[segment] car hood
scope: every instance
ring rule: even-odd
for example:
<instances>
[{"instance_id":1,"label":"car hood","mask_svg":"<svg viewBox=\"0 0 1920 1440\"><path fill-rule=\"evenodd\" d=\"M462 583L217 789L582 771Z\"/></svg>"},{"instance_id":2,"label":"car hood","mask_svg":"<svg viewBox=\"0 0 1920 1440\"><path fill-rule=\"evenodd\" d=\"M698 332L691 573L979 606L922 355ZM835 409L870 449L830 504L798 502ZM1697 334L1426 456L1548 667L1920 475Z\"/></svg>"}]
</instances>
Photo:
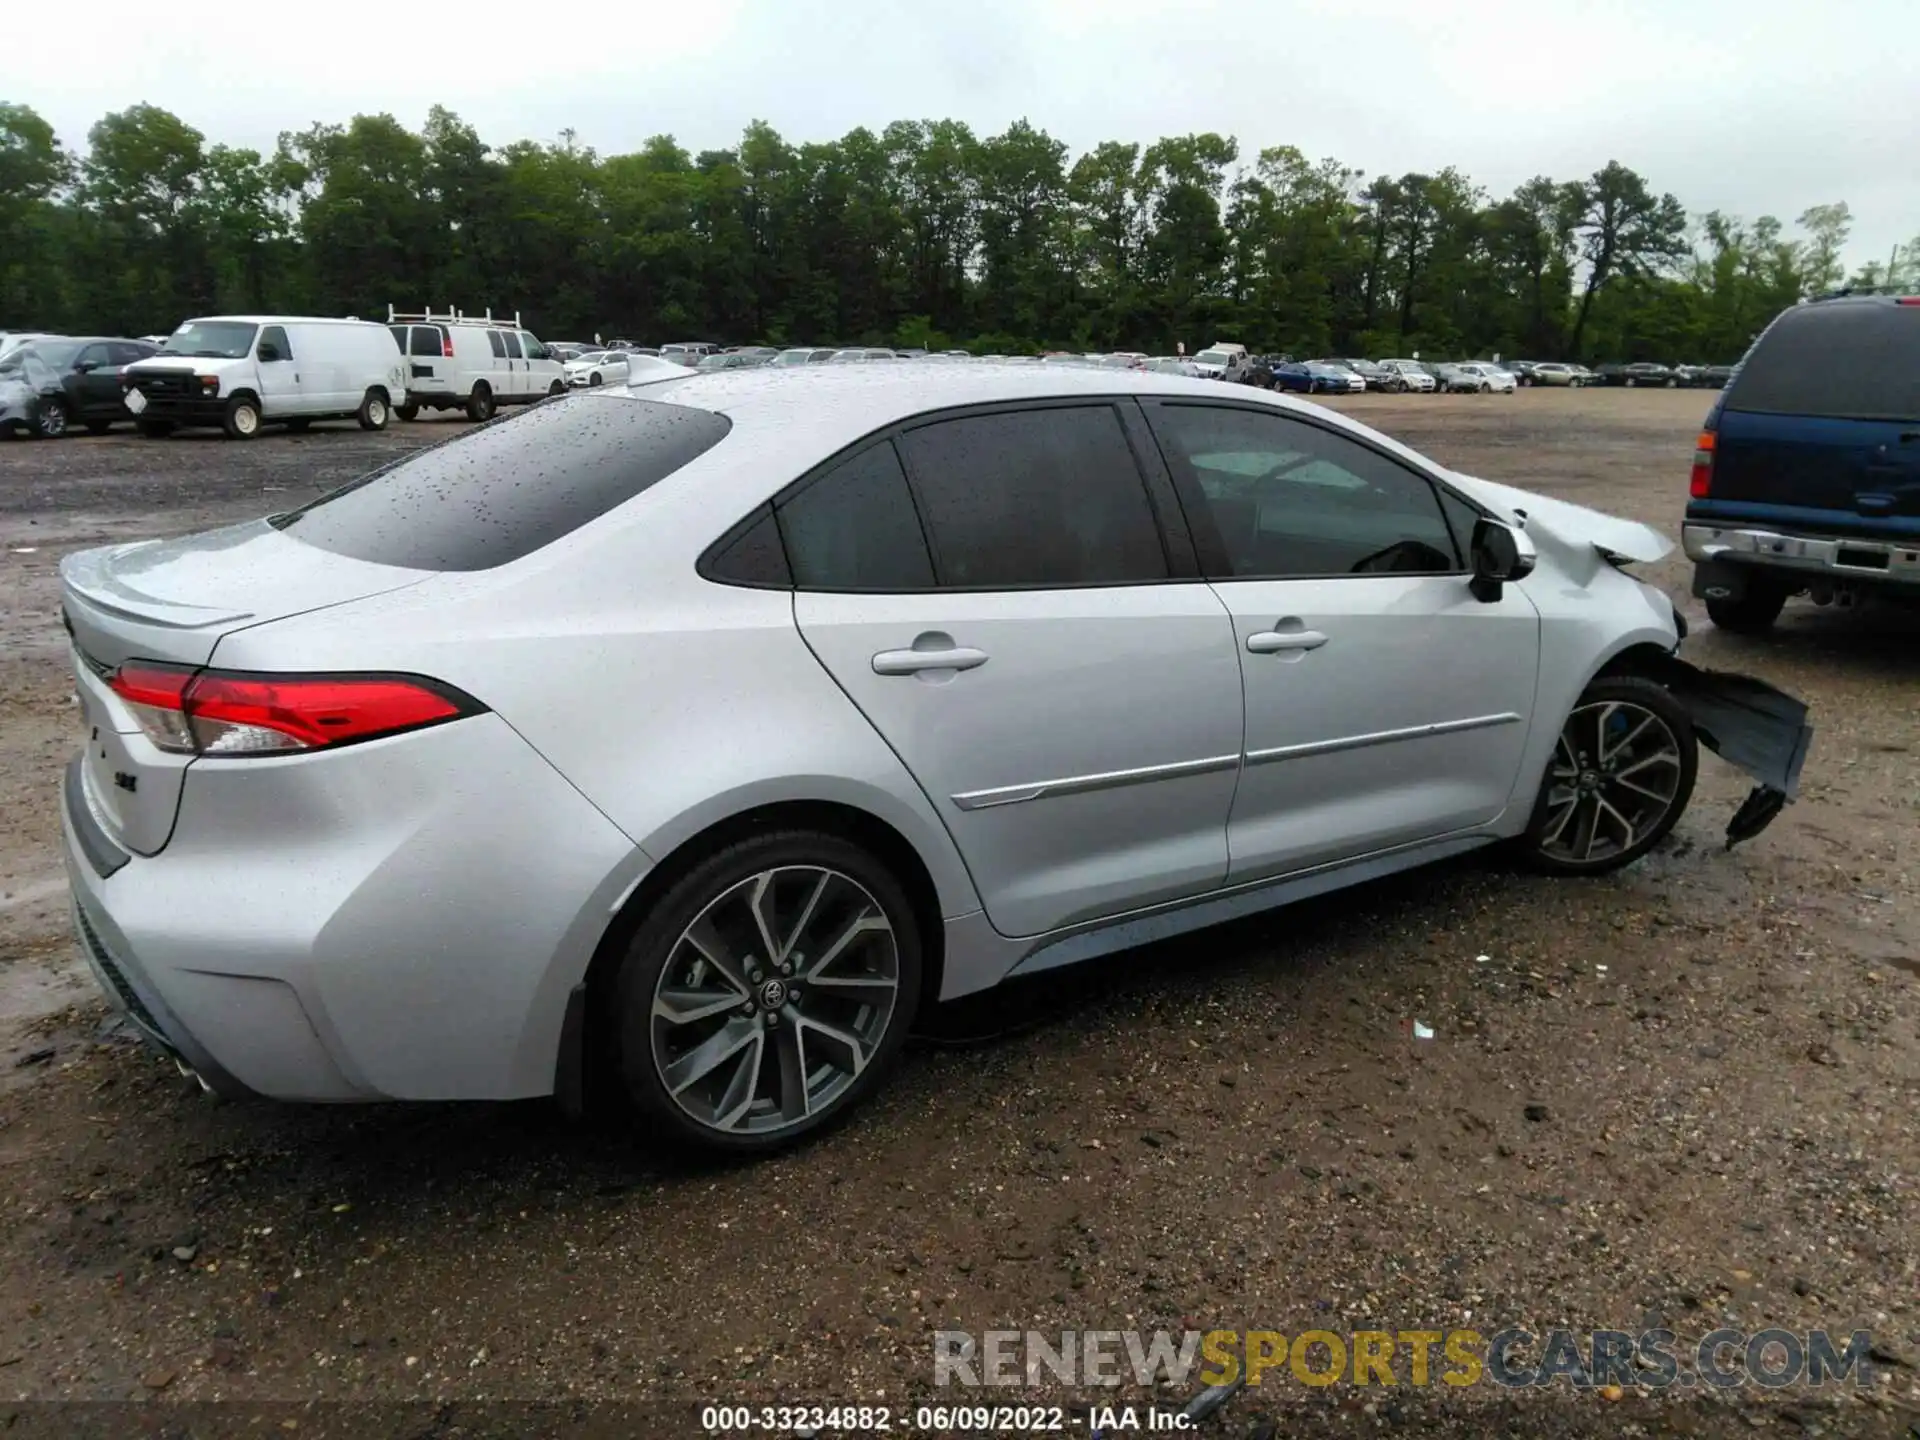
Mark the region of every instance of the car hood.
<instances>
[{"instance_id":1,"label":"car hood","mask_svg":"<svg viewBox=\"0 0 1920 1440\"><path fill-rule=\"evenodd\" d=\"M1581 506L1453 471L1452 477L1466 493L1519 521L1530 534L1543 530L1558 540L1571 545L1589 544L1604 556L1630 562L1653 563L1672 552L1674 542L1652 527Z\"/></svg>"}]
</instances>

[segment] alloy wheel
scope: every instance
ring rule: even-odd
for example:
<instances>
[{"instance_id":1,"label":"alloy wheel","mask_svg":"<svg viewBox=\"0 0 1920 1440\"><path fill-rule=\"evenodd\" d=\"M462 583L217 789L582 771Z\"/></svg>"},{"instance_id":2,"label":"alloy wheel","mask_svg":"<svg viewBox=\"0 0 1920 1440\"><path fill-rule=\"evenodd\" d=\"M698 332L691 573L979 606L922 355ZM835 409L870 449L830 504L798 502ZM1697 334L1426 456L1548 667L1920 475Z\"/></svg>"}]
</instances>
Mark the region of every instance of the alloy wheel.
<instances>
[{"instance_id":1,"label":"alloy wheel","mask_svg":"<svg viewBox=\"0 0 1920 1440\"><path fill-rule=\"evenodd\" d=\"M729 887L706 905L675 941L654 988L650 1021L652 1059L663 1088L674 1105L701 1128L765 1138L804 1123L840 1100L875 1058L894 1018L901 980L898 942L886 911L862 884L838 869L791 864L761 871Z\"/></svg>"},{"instance_id":2,"label":"alloy wheel","mask_svg":"<svg viewBox=\"0 0 1920 1440\"><path fill-rule=\"evenodd\" d=\"M65 406L57 401L46 401L42 406L39 413L37 425L38 433L45 438L60 438L67 432L67 412Z\"/></svg>"},{"instance_id":3,"label":"alloy wheel","mask_svg":"<svg viewBox=\"0 0 1920 1440\"><path fill-rule=\"evenodd\" d=\"M1549 770L1546 820L1538 844L1545 855L1571 866L1599 865L1629 850L1667 819L1681 793L1684 770L1681 743L1664 717L1631 702L1605 700L1576 707L1560 734Z\"/></svg>"}]
</instances>

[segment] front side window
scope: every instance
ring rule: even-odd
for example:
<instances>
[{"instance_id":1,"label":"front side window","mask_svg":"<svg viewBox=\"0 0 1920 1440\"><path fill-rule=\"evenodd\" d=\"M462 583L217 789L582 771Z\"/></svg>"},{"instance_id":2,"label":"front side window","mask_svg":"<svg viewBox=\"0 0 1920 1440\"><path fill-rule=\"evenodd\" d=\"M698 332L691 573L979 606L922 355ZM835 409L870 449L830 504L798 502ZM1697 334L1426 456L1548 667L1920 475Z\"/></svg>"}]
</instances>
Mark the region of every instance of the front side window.
<instances>
[{"instance_id":1,"label":"front side window","mask_svg":"<svg viewBox=\"0 0 1920 1440\"><path fill-rule=\"evenodd\" d=\"M74 357L72 368L78 369L82 364L96 368L105 367L109 362L109 347L104 344L94 344L84 348Z\"/></svg>"},{"instance_id":2,"label":"front side window","mask_svg":"<svg viewBox=\"0 0 1920 1440\"><path fill-rule=\"evenodd\" d=\"M524 357L529 360L542 360L552 358L548 347L530 333L521 332L520 336L523 346Z\"/></svg>"},{"instance_id":3,"label":"front side window","mask_svg":"<svg viewBox=\"0 0 1920 1440\"><path fill-rule=\"evenodd\" d=\"M1101 404L1024 410L939 421L907 432L901 442L927 527L941 586L964 588L1038 588L1154 582L1169 577L1168 562L1141 473L1113 406Z\"/></svg>"},{"instance_id":4,"label":"front side window","mask_svg":"<svg viewBox=\"0 0 1920 1440\"><path fill-rule=\"evenodd\" d=\"M776 508L776 515L795 584L803 589L894 592L933 589L934 569L905 475L892 442L882 440L832 468Z\"/></svg>"},{"instance_id":5,"label":"front side window","mask_svg":"<svg viewBox=\"0 0 1920 1440\"><path fill-rule=\"evenodd\" d=\"M1210 579L1286 579L1385 573L1446 573L1461 570L1460 556L1434 486L1425 478L1360 443L1287 416L1223 407L1161 404L1151 408L1152 422L1198 532L1215 531L1207 566Z\"/></svg>"}]
</instances>

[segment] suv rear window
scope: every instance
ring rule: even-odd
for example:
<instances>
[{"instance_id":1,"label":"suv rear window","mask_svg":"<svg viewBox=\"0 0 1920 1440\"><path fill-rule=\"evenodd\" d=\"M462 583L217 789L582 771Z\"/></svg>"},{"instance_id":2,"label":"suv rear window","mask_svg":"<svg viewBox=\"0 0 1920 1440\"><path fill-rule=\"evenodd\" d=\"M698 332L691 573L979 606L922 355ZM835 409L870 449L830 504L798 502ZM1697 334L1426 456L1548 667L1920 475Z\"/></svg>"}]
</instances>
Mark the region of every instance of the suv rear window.
<instances>
[{"instance_id":1,"label":"suv rear window","mask_svg":"<svg viewBox=\"0 0 1920 1440\"><path fill-rule=\"evenodd\" d=\"M410 456L273 521L277 527L318 548L368 562L441 572L489 569L528 555L631 499L716 445L732 428L729 419L713 412L623 396L579 396L549 401Z\"/></svg>"},{"instance_id":2,"label":"suv rear window","mask_svg":"<svg viewBox=\"0 0 1920 1440\"><path fill-rule=\"evenodd\" d=\"M1763 335L1741 365L1724 403L1727 410L1855 419L1920 420L1920 307L1879 302L1817 302L1785 312Z\"/></svg>"}]
</instances>

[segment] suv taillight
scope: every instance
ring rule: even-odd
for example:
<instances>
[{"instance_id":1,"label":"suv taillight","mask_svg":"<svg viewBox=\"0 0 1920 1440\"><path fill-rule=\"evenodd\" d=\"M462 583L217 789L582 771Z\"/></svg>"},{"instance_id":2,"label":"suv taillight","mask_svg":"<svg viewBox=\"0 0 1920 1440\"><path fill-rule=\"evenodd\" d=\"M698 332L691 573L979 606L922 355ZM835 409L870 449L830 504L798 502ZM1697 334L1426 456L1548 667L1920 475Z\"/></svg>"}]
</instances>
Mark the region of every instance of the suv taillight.
<instances>
[{"instance_id":1,"label":"suv taillight","mask_svg":"<svg viewBox=\"0 0 1920 1440\"><path fill-rule=\"evenodd\" d=\"M1703 430L1697 440L1691 468L1689 490L1690 498L1697 500L1709 498L1716 441L1715 433L1711 430Z\"/></svg>"},{"instance_id":2,"label":"suv taillight","mask_svg":"<svg viewBox=\"0 0 1920 1440\"><path fill-rule=\"evenodd\" d=\"M311 751L394 734L482 712L486 708L459 691L423 677L396 675L287 675L226 672L135 661L121 666L108 681L155 746L168 752L209 756L243 756Z\"/></svg>"}]
</instances>

